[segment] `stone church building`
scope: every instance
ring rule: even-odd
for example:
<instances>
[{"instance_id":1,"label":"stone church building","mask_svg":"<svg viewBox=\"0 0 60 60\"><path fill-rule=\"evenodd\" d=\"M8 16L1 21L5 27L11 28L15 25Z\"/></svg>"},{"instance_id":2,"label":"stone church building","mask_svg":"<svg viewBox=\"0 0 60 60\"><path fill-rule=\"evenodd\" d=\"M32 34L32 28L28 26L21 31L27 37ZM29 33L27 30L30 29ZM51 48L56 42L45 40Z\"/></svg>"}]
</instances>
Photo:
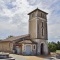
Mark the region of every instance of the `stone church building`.
<instances>
[{"instance_id":1,"label":"stone church building","mask_svg":"<svg viewBox=\"0 0 60 60\"><path fill-rule=\"evenodd\" d=\"M6 39L0 41L0 51L2 52L6 52L19 54L26 55L47 55L48 53L48 41L47 28L47 14L49 14L45 12L37 8L38 9L33 10L32 12L28 13L29 17L29 34L20 36L6 38Z\"/></svg>"}]
</instances>

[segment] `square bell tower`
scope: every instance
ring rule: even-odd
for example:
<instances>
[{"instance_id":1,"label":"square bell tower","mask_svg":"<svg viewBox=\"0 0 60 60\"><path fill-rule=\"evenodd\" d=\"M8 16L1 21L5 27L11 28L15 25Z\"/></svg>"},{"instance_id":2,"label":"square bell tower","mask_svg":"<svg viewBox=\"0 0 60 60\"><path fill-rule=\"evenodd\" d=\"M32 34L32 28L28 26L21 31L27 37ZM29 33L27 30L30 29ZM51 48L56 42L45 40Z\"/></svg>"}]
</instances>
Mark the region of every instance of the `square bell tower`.
<instances>
[{"instance_id":1,"label":"square bell tower","mask_svg":"<svg viewBox=\"0 0 60 60\"><path fill-rule=\"evenodd\" d=\"M45 12L37 8L37 9L34 10L28 14L29 16L29 31L30 37L33 41L37 42L37 48L36 46L37 50L37 55L43 55L41 54L45 55L43 54L47 55L48 53L48 41L47 28L47 14L49 14Z\"/></svg>"},{"instance_id":2,"label":"square bell tower","mask_svg":"<svg viewBox=\"0 0 60 60\"><path fill-rule=\"evenodd\" d=\"M47 14L49 14L45 12L37 8L37 9L34 10L28 14L29 16L29 30L30 38L35 39L42 39L47 40L48 39L47 32Z\"/></svg>"}]
</instances>

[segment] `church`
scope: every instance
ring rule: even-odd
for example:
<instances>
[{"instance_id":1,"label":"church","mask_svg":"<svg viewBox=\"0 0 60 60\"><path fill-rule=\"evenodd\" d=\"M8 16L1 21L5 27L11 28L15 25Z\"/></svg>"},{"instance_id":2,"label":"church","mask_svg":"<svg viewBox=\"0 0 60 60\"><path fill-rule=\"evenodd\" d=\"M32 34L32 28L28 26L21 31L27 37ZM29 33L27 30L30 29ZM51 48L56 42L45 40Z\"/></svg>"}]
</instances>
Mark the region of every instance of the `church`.
<instances>
[{"instance_id":1,"label":"church","mask_svg":"<svg viewBox=\"0 0 60 60\"><path fill-rule=\"evenodd\" d=\"M45 12L37 8L37 9L34 10L29 13L28 12L29 18L29 34L24 35L20 36L10 37L3 40L0 40L0 52L6 52L18 54L25 55L48 55L48 40L47 27L47 14L49 14Z\"/></svg>"}]
</instances>

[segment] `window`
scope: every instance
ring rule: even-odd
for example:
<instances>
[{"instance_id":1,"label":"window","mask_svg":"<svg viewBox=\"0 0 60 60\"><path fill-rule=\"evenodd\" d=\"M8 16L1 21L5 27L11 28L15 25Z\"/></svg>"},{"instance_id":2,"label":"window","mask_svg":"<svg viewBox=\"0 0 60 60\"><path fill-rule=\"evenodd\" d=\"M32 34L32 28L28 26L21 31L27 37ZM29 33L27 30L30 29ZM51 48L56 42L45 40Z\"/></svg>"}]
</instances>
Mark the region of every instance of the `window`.
<instances>
[{"instance_id":1,"label":"window","mask_svg":"<svg viewBox=\"0 0 60 60\"><path fill-rule=\"evenodd\" d=\"M44 36L44 29L42 27L42 36Z\"/></svg>"},{"instance_id":2,"label":"window","mask_svg":"<svg viewBox=\"0 0 60 60\"><path fill-rule=\"evenodd\" d=\"M43 28L42 30L42 37L43 35Z\"/></svg>"},{"instance_id":3,"label":"window","mask_svg":"<svg viewBox=\"0 0 60 60\"><path fill-rule=\"evenodd\" d=\"M39 17L41 17L41 13L39 11L38 16Z\"/></svg>"},{"instance_id":4,"label":"window","mask_svg":"<svg viewBox=\"0 0 60 60\"><path fill-rule=\"evenodd\" d=\"M43 26L43 21L42 23L42 28Z\"/></svg>"},{"instance_id":5,"label":"window","mask_svg":"<svg viewBox=\"0 0 60 60\"><path fill-rule=\"evenodd\" d=\"M38 34L39 32L39 23L38 25Z\"/></svg>"},{"instance_id":6,"label":"window","mask_svg":"<svg viewBox=\"0 0 60 60\"><path fill-rule=\"evenodd\" d=\"M44 13L44 17L45 19L45 15Z\"/></svg>"},{"instance_id":7,"label":"window","mask_svg":"<svg viewBox=\"0 0 60 60\"><path fill-rule=\"evenodd\" d=\"M46 15L44 13L44 17L46 20Z\"/></svg>"},{"instance_id":8,"label":"window","mask_svg":"<svg viewBox=\"0 0 60 60\"><path fill-rule=\"evenodd\" d=\"M42 14L41 12L41 16L42 18Z\"/></svg>"},{"instance_id":9,"label":"window","mask_svg":"<svg viewBox=\"0 0 60 60\"><path fill-rule=\"evenodd\" d=\"M33 49L35 49L35 45L33 45Z\"/></svg>"}]
</instances>

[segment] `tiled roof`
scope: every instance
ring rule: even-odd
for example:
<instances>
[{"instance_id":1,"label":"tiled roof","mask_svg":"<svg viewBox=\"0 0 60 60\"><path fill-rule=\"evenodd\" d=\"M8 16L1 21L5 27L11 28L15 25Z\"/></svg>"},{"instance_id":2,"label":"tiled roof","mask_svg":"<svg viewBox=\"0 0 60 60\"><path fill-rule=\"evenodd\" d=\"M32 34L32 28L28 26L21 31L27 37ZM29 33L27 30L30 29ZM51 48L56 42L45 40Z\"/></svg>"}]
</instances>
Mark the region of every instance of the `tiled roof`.
<instances>
[{"instance_id":1,"label":"tiled roof","mask_svg":"<svg viewBox=\"0 0 60 60\"><path fill-rule=\"evenodd\" d=\"M28 44L32 43L36 44L36 42L31 40L23 40L17 43L24 43Z\"/></svg>"},{"instance_id":2,"label":"tiled roof","mask_svg":"<svg viewBox=\"0 0 60 60\"><path fill-rule=\"evenodd\" d=\"M46 14L49 14L45 12L37 8L37 9L34 10L27 14L29 15L35 11L38 10Z\"/></svg>"},{"instance_id":3,"label":"tiled roof","mask_svg":"<svg viewBox=\"0 0 60 60\"><path fill-rule=\"evenodd\" d=\"M36 44L36 42L30 39L30 38L29 34L25 34L27 35L23 35L14 37L10 37L0 41L1 42L10 42L15 41L15 43L19 43L17 44L22 43L32 43Z\"/></svg>"},{"instance_id":4,"label":"tiled roof","mask_svg":"<svg viewBox=\"0 0 60 60\"><path fill-rule=\"evenodd\" d=\"M22 38L29 37L29 34L25 34L27 35L16 36L7 38L1 41L15 41Z\"/></svg>"}]
</instances>

